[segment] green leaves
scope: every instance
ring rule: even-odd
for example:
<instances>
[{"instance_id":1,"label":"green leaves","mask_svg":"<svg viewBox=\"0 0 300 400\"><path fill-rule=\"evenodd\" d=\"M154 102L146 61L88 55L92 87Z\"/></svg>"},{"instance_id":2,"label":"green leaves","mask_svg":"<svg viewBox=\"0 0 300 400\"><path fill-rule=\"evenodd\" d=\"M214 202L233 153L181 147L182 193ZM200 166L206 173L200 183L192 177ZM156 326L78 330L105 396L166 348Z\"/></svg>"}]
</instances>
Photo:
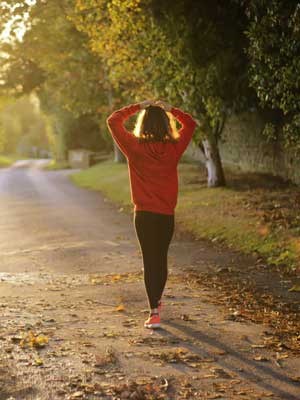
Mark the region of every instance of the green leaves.
<instances>
[{"instance_id":1,"label":"green leaves","mask_svg":"<svg viewBox=\"0 0 300 400\"><path fill-rule=\"evenodd\" d=\"M234 83L237 79L237 73L244 70L243 60L246 58L238 44L242 37L240 26L236 22L236 17L239 7L233 4L232 8L224 7L212 7L211 1L206 1L196 6L193 2L189 7L184 0L173 2L171 8L169 2L158 2L154 0L131 0L117 1L99 0L91 2L90 0L77 0L73 20L77 27L88 35L90 48L107 66L108 78L115 91L123 91L122 96L138 100L155 95L190 110L195 116L204 113L209 121L207 135L213 135L217 126L221 126L226 110L232 107L232 103L238 103L240 87Z\"/></svg>"},{"instance_id":2,"label":"green leaves","mask_svg":"<svg viewBox=\"0 0 300 400\"><path fill-rule=\"evenodd\" d=\"M300 110L300 95L299 91L300 81L299 73L300 63L299 18L299 8L295 1L288 3L277 0L265 3L258 0L252 0L248 6L249 27L246 32L249 42L249 46L247 52L250 58L250 84L255 90L259 99L261 106L277 110L282 114L283 127L282 131L284 138L285 146L290 147L297 145L300 141L300 130L297 122L299 118ZM266 126L265 131L268 138L270 135L270 126Z\"/></svg>"}]
</instances>

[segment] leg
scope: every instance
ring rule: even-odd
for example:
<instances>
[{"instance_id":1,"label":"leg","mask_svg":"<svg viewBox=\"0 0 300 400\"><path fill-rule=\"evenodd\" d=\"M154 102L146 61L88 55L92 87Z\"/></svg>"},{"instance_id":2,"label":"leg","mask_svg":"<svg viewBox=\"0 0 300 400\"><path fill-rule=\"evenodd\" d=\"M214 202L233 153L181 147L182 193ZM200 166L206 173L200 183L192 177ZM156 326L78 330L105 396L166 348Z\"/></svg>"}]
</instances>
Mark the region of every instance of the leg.
<instances>
[{"instance_id":1,"label":"leg","mask_svg":"<svg viewBox=\"0 0 300 400\"><path fill-rule=\"evenodd\" d=\"M164 215L160 216L159 231L159 241L158 248L159 252L158 257L157 272L158 280L157 278L158 283L156 292L156 296L157 300L161 299L164 290L168 275L168 251L169 247L174 231L174 216Z\"/></svg>"},{"instance_id":2,"label":"leg","mask_svg":"<svg viewBox=\"0 0 300 400\"><path fill-rule=\"evenodd\" d=\"M157 293L156 287L158 283L157 281L158 277L156 272L158 263L158 243L159 245L158 228L156 214L149 212L139 211L135 213L134 220L135 229L142 253L144 268L144 280L150 308L153 309L157 307Z\"/></svg>"}]
</instances>

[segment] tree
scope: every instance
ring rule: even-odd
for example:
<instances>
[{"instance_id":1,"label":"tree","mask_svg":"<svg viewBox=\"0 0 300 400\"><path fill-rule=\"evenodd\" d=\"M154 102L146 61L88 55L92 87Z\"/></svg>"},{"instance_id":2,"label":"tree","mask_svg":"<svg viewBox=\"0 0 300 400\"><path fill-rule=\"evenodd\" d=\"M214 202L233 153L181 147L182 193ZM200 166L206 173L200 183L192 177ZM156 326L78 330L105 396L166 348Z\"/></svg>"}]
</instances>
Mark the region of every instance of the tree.
<instances>
[{"instance_id":1,"label":"tree","mask_svg":"<svg viewBox=\"0 0 300 400\"><path fill-rule=\"evenodd\" d=\"M15 41L11 43L7 43L2 47L5 52L4 65L2 69L2 91L10 91L16 95L28 93L34 90L40 98L43 111L52 117L51 119L57 139L56 153L61 157L66 157L66 148L72 148L72 133L69 129L74 129L74 124L78 123L82 117L90 121L89 126L98 124L99 138L99 144L91 150L97 150L108 147L107 139L102 139L100 134L107 130L102 118L103 109L108 110L107 97L103 85L103 69L99 60L86 46L86 37L76 30L73 23L68 19L68 13L73 2L68 0L59 1L54 0L50 2L38 1L33 5L24 9L30 14L27 23L27 30L21 42ZM94 133L94 127L92 132L81 130L82 144L89 148L95 146Z\"/></svg>"},{"instance_id":2,"label":"tree","mask_svg":"<svg viewBox=\"0 0 300 400\"><path fill-rule=\"evenodd\" d=\"M7 137L5 128L3 122L0 117L0 153L3 153L5 149L7 141ZM0 99L0 116L3 111L9 104L13 102L13 99L7 96L1 96Z\"/></svg>"},{"instance_id":3,"label":"tree","mask_svg":"<svg viewBox=\"0 0 300 400\"><path fill-rule=\"evenodd\" d=\"M90 39L90 47L103 61L107 67L109 80L114 90L123 91L123 97L127 96L127 101L133 100L138 101L147 97L160 97L190 110L200 121L195 141L205 155L208 172L208 186L216 186L226 184L218 149L218 144L227 115L245 105L247 97L247 89L245 74L247 61L242 49L245 39L243 32L245 17L240 7L233 2L228 7L228 2L215 0L198 2L182 0L173 1L139 0L112 1L106 0L76 0L75 15L72 17L78 29L87 33Z\"/></svg>"},{"instance_id":4,"label":"tree","mask_svg":"<svg viewBox=\"0 0 300 400\"><path fill-rule=\"evenodd\" d=\"M262 108L275 110L277 122L271 121L267 124L264 132L270 138L277 138L280 131L286 147L300 150L300 63L300 6L298 1L266 0L251 0L243 2L249 22L246 34L250 41L247 50L250 61L249 75L250 79L250 84L255 90Z\"/></svg>"},{"instance_id":5,"label":"tree","mask_svg":"<svg viewBox=\"0 0 300 400\"><path fill-rule=\"evenodd\" d=\"M0 133L1 137L0 141L1 145L0 151L4 153L16 153L17 151L23 149L22 154L29 153L33 146L45 150L49 149L49 140L43 115L39 111L28 96L24 96L12 101L6 101L0 112L0 123L1 129ZM23 142L27 146L20 146Z\"/></svg>"}]
</instances>

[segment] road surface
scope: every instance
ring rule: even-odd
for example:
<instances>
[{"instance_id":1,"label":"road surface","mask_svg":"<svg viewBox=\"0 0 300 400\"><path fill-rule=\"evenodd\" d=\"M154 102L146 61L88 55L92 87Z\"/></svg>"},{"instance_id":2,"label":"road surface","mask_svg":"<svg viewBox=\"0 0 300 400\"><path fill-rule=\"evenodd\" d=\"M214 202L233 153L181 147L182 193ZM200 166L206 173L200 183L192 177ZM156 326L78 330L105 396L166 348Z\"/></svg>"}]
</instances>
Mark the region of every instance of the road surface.
<instances>
[{"instance_id":1,"label":"road surface","mask_svg":"<svg viewBox=\"0 0 300 400\"><path fill-rule=\"evenodd\" d=\"M97 192L76 188L69 179L70 170L46 171L41 168L43 161L28 161L0 171L0 399L149 399L300 399L300 360L294 353L268 346L268 337L273 336L271 327L241 318L224 303L216 301L218 289L201 282L201 272L214 271L242 262L248 268L253 260L200 241L196 241L183 234L178 227L170 248L169 265L169 277L163 300L162 329L153 331L142 327L148 313L148 305L143 282L141 257L132 222L132 215L128 215Z\"/></svg>"}]
</instances>

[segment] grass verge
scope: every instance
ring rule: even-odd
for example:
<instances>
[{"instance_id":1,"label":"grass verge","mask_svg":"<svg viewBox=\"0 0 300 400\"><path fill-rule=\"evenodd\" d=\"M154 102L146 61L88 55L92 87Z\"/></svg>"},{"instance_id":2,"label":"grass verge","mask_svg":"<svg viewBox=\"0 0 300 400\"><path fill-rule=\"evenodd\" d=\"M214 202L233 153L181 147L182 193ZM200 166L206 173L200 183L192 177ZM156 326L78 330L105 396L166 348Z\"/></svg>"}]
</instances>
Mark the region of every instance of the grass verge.
<instances>
[{"instance_id":1,"label":"grass verge","mask_svg":"<svg viewBox=\"0 0 300 400\"><path fill-rule=\"evenodd\" d=\"M47 170L55 170L66 169L70 168L70 166L67 161L58 161L54 159L53 159L46 165L45 165L44 169Z\"/></svg>"},{"instance_id":2,"label":"grass verge","mask_svg":"<svg viewBox=\"0 0 300 400\"><path fill-rule=\"evenodd\" d=\"M260 175L250 174L235 174L226 170L228 186L221 188L206 188L206 173L200 165L189 163L180 163L179 168L179 194L176 212L176 220L185 230L191 232L197 237L224 243L228 246L245 253L255 253L264 257L270 263L294 269L298 268L300 259L300 219L298 210L300 201L299 188ZM107 161L71 175L71 180L79 186L100 191L106 196L129 211L132 207L130 197L130 192L127 165Z\"/></svg>"},{"instance_id":3,"label":"grass verge","mask_svg":"<svg viewBox=\"0 0 300 400\"><path fill-rule=\"evenodd\" d=\"M11 165L20 158L20 156L14 155L0 155L0 168L10 167L9 166Z\"/></svg>"}]
</instances>

